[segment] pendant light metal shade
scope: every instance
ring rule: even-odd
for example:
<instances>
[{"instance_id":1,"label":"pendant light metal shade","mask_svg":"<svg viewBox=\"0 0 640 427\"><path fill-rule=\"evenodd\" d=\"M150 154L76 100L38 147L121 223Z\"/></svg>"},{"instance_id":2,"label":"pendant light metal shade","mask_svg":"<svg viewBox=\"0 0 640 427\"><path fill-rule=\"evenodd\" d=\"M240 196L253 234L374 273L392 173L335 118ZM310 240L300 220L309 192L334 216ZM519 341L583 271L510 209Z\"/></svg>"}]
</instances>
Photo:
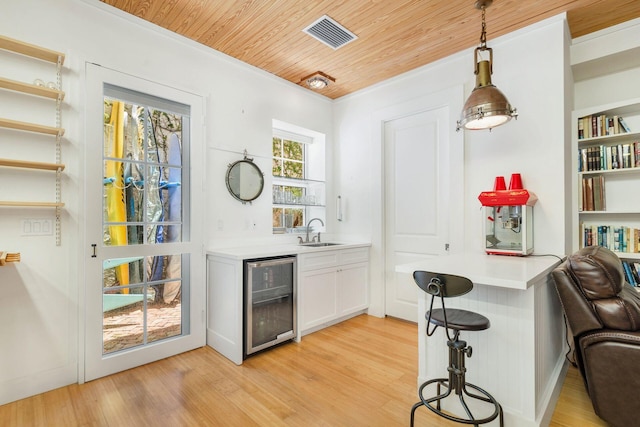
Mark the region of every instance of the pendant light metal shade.
<instances>
[{"instance_id":1,"label":"pendant light metal shade","mask_svg":"<svg viewBox=\"0 0 640 427\"><path fill-rule=\"evenodd\" d=\"M491 4L491 0L478 0L475 7L482 10L482 22L481 45L475 49L474 57L476 80L476 85L463 107L460 119L457 123L457 130L464 128L474 130L490 129L508 122L513 117L517 117L517 111L511 105L504 94L491 82L493 55L492 49L486 46L486 36L485 9ZM489 60L479 60L479 52L489 52Z\"/></svg>"},{"instance_id":2,"label":"pendant light metal shade","mask_svg":"<svg viewBox=\"0 0 640 427\"><path fill-rule=\"evenodd\" d=\"M476 86L470 95L463 107L460 120L458 123L457 130L463 127L467 129L474 130L489 129L504 124L517 115L516 109L512 107L506 97L496 86L491 83L490 73L491 65L489 61L481 61L478 65L479 70L477 77Z\"/></svg>"}]
</instances>

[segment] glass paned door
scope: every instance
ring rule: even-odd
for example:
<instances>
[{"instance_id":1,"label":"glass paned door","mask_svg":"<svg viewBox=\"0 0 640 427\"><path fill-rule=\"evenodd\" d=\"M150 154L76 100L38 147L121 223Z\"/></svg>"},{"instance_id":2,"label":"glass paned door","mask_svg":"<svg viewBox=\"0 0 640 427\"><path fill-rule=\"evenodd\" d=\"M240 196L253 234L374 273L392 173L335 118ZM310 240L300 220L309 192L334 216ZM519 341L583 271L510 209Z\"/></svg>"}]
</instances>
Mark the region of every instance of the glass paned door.
<instances>
[{"instance_id":1,"label":"glass paned door","mask_svg":"<svg viewBox=\"0 0 640 427\"><path fill-rule=\"evenodd\" d=\"M175 354L204 344L204 278L202 254L203 241L200 218L202 194L195 198L190 183L202 170L199 163L192 165L191 160L194 153L194 136L200 136L199 130L192 132L194 121L202 120L192 117L192 108L201 109L202 98L88 64L88 91L87 132L101 142L87 147L87 237L93 248L87 262L85 379L95 378Z\"/></svg>"}]
</instances>

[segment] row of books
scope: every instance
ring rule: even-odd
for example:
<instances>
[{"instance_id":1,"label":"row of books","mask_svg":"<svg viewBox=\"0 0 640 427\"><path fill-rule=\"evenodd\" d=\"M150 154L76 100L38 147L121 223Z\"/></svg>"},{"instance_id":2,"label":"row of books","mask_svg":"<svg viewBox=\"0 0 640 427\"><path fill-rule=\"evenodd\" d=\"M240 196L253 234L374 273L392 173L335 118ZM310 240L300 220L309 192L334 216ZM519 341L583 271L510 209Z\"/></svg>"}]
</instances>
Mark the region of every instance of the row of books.
<instances>
[{"instance_id":1,"label":"row of books","mask_svg":"<svg viewBox=\"0 0 640 427\"><path fill-rule=\"evenodd\" d=\"M637 288L640 287L640 262L636 261L622 260L623 267L625 275L626 281L633 286Z\"/></svg>"},{"instance_id":2,"label":"row of books","mask_svg":"<svg viewBox=\"0 0 640 427\"><path fill-rule=\"evenodd\" d=\"M581 247L592 246L603 246L615 252L630 253L640 253L640 229L623 226L599 225L589 225L581 224L581 234L582 238Z\"/></svg>"},{"instance_id":3,"label":"row of books","mask_svg":"<svg viewBox=\"0 0 640 427\"><path fill-rule=\"evenodd\" d=\"M614 145L602 145L579 148L578 163L578 172L608 170L640 167L640 141L634 141L636 142Z\"/></svg>"},{"instance_id":4,"label":"row of books","mask_svg":"<svg viewBox=\"0 0 640 427\"><path fill-rule=\"evenodd\" d=\"M584 177L582 180L582 197L579 203L579 211L605 211L606 209L605 184L604 177L603 175Z\"/></svg>"},{"instance_id":5,"label":"row of books","mask_svg":"<svg viewBox=\"0 0 640 427\"><path fill-rule=\"evenodd\" d=\"M613 116L609 117L605 115L589 115L578 119L578 139L584 139L616 134L623 133L631 133L630 129L622 117L618 116Z\"/></svg>"}]
</instances>

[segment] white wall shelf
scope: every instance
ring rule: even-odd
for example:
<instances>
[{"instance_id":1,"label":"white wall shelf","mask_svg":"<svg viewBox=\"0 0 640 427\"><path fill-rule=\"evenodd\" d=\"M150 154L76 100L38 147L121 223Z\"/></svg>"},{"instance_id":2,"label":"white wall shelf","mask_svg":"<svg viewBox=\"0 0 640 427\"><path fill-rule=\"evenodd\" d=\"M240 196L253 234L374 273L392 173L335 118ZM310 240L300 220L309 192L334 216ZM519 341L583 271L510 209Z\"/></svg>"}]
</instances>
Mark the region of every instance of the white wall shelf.
<instances>
[{"instance_id":1,"label":"white wall shelf","mask_svg":"<svg viewBox=\"0 0 640 427\"><path fill-rule=\"evenodd\" d=\"M48 99L55 100L55 114L56 126L51 126L14 120L7 118L0 118L0 128L50 135L55 137L55 163L40 162L12 159L0 159L0 166L8 167L55 171L55 201L0 201L0 207L15 207L32 208L37 207L54 208L56 216L56 245L61 245L60 221L60 209L65 205L61 200L61 173L65 167L61 162L61 140L65 130L61 126L61 104L66 94L61 89L61 69L66 56L62 53L0 35L0 48L18 54L52 63L56 66L56 82L49 87L42 85L33 84L0 77L0 89L7 90Z\"/></svg>"},{"instance_id":2,"label":"white wall shelf","mask_svg":"<svg viewBox=\"0 0 640 427\"><path fill-rule=\"evenodd\" d=\"M590 145L594 143L612 143L619 140L625 140L630 138L634 138L636 139L640 138L640 132L632 132L630 133L622 133L611 135L607 135L596 137L587 138L583 138L578 140L579 145Z\"/></svg>"},{"instance_id":3,"label":"white wall shelf","mask_svg":"<svg viewBox=\"0 0 640 427\"><path fill-rule=\"evenodd\" d=\"M624 174L629 174L640 173L640 167L633 167L631 168L609 169L603 170L599 170L587 171L579 172L579 175L584 176L592 175L609 174L615 175Z\"/></svg>"}]
</instances>

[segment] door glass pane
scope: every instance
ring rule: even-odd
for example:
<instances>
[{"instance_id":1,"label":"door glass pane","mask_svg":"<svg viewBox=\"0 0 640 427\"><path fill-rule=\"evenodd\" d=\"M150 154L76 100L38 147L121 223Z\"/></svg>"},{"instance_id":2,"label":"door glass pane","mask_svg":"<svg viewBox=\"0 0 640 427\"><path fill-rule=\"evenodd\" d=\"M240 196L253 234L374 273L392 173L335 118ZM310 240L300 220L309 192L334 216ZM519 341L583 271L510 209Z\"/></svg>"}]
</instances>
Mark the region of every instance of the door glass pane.
<instances>
[{"instance_id":1,"label":"door glass pane","mask_svg":"<svg viewBox=\"0 0 640 427\"><path fill-rule=\"evenodd\" d=\"M182 191L183 175L182 156L183 122L185 116L106 97L104 104L103 219L104 225L104 246L115 246L181 242L183 237L182 211L183 207Z\"/></svg>"},{"instance_id":2,"label":"door glass pane","mask_svg":"<svg viewBox=\"0 0 640 427\"><path fill-rule=\"evenodd\" d=\"M188 334L188 307L182 307L183 284L182 265L188 266L189 254L172 254L148 256L144 245L181 242L187 232L183 222L183 170L183 139L188 140L188 129L183 129L183 124L188 124L188 115L167 111L143 104L148 97L135 93L131 97L141 103L122 100L112 96L104 96L103 202L103 245L123 247L135 245L140 256L111 258L103 261L103 355L144 345L163 339ZM164 102L168 109L174 106Z\"/></svg>"},{"instance_id":3,"label":"door glass pane","mask_svg":"<svg viewBox=\"0 0 640 427\"><path fill-rule=\"evenodd\" d=\"M103 262L103 355L188 333L187 327L183 322L184 313L182 306L182 258L189 255L163 255L153 256L108 259Z\"/></svg>"}]
</instances>

